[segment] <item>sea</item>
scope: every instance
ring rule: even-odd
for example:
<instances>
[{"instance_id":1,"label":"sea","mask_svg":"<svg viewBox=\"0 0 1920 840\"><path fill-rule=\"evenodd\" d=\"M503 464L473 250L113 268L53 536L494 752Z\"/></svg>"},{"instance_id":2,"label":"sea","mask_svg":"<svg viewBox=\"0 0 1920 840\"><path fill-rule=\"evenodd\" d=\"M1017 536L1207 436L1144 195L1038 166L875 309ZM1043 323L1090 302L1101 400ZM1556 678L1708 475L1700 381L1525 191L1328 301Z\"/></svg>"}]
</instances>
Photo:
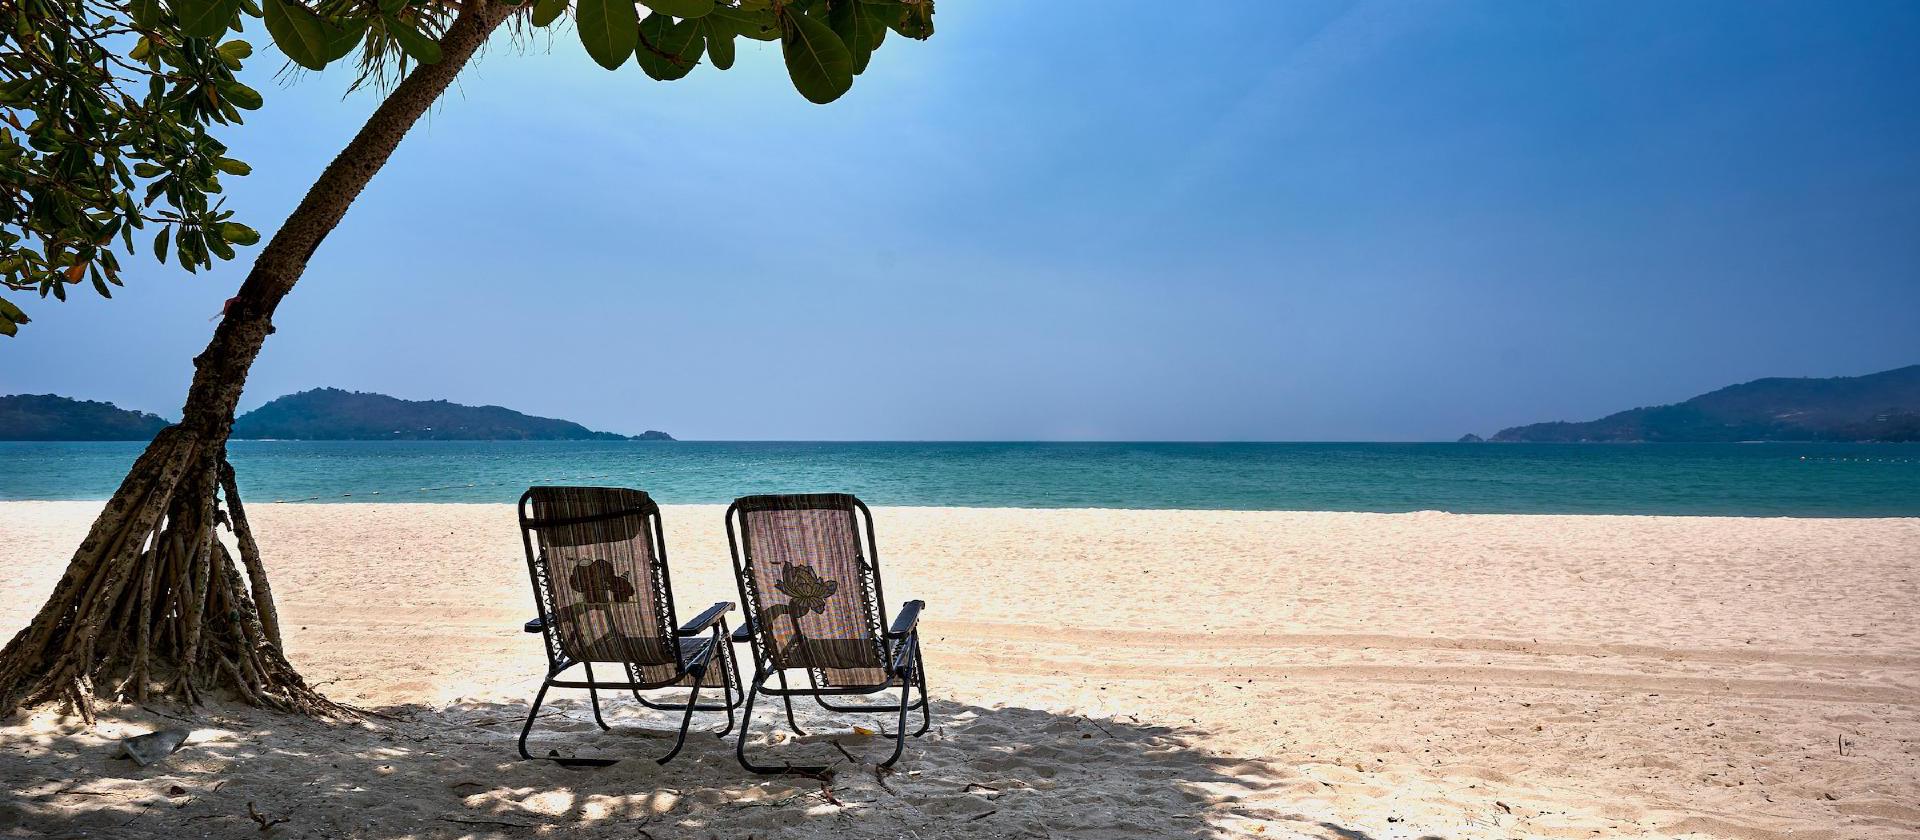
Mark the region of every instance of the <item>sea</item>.
<instances>
[{"instance_id":1,"label":"sea","mask_svg":"<svg viewBox=\"0 0 1920 840\"><path fill-rule=\"evenodd\" d=\"M874 506L1274 510L1544 514L1631 514L1836 517L1920 516L1920 444L1096 443L978 442L400 442L234 441L228 450L249 504L369 502L513 503L530 484L640 487L664 504L725 503L747 493L849 491ZM128 442L0 442L0 500L98 500L108 497L145 444Z\"/></svg>"}]
</instances>

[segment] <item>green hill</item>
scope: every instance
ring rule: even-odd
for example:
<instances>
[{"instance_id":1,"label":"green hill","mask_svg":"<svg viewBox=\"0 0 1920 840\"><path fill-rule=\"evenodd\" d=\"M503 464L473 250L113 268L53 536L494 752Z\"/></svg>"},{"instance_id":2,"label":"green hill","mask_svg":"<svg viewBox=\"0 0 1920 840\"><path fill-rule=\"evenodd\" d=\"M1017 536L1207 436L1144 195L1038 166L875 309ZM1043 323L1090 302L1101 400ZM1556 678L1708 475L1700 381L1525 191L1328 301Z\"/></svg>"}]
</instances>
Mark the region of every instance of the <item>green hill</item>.
<instances>
[{"instance_id":1,"label":"green hill","mask_svg":"<svg viewBox=\"0 0 1920 840\"><path fill-rule=\"evenodd\" d=\"M1920 364L1863 376L1824 378L1767 378L1727 387L1676 404L1631 409L1588 422L1548 422L1508 428L1490 438L1494 441L1555 442L1903 441L1920 441Z\"/></svg>"},{"instance_id":2,"label":"green hill","mask_svg":"<svg viewBox=\"0 0 1920 840\"><path fill-rule=\"evenodd\" d=\"M148 440L169 424L167 420L153 414L121 409L111 403L79 400L48 394L0 396L0 440L19 441L81 441Z\"/></svg>"},{"instance_id":3,"label":"green hill","mask_svg":"<svg viewBox=\"0 0 1920 840\"><path fill-rule=\"evenodd\" d=\"M628 436L591 430L570 421L532 416L498 406L468 406L442 400L424 401L404 400L380 394L321 388L280 397L236 419L232 437L244 439L323 440L627 440ZM650 431L630 439L673 440L664 432Z\"/></svg>"}]
</instances>

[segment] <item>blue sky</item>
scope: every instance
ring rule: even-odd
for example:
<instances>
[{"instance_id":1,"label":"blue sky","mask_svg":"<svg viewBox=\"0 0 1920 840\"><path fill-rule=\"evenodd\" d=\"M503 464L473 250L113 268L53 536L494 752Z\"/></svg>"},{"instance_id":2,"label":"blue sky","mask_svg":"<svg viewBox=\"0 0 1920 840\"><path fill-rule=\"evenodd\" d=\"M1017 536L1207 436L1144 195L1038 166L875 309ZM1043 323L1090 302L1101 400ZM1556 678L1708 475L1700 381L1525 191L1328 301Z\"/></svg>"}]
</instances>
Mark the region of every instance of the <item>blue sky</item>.
<instances>
[{"instance_id":1,"label":"blue sky","mask_svg":"<svg viewBox=\"0 0 1920 840\"><path fill-rule=\"evenodd\" d=\"M1768 375L1851 375L1920 362L1920 56L1920 3L1240 2L1185 15L1178 4L946 0L932 42L891 39L845 99L812 107L787 87L776 46L744 42L737 67L668 84L593 66L569 30L516 46L501 37L363 195L281 310L242 407L320 385L511 407L625 433L656 427L686 438L1420 440L1545 419L1582 419ZM201 277L142 263L115 299L34 304L34 323L0 349L0 392L57 392L175 416L213 316L244 275L241 263ZM268 105L229 140L256 173L233 183L231 205L269 234L375 103L341 70L276 82L277 55L264 49L249 68Z\"/></svg>"}]
</instances>

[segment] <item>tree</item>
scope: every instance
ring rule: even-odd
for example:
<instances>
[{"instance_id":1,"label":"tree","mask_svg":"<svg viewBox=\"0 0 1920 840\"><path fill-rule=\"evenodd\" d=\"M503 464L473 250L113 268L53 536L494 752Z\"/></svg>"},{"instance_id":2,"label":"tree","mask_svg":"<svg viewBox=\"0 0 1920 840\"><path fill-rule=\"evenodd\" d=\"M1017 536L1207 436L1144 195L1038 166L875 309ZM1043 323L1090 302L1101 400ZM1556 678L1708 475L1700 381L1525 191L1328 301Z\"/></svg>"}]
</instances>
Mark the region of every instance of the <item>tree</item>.
<instances>
[{"instance_id":1,"label":"tree","mask_svg":"<svg viewBox=\"0 0 1920 840\"><path fill-rule=\"evenodd\" d=\"M249 17L261 17L272 40L292 63L316 70L357 52L361 81L390 89L362 128L328 166L261 251L196 364L180 422L157 434L94 522L45 606L0 652L0 715L37 701L66 700L90 720L94 700L165 696L193 703L209 691L229 690L246 702L290 711L321 712L334 707L306 684L282 654L273 596L226 457L226 443L249 368L273 330L272 316L314 253L410 129L498 28L551 26L569 13L589 57L610 70L633 60L647 76L664 81L683 78L702 62L723 70L733 66L736 37L779 42L792 83L807 100L825 104L845 93L890 31L919 40L932 35L932 0L640 0L591 0L321 0L314 7L292 0L107 0L0 0L0 98L6 126L0 134L0 274L6 288L64 297L64 286L89 279L103 295L119 281L116 249L134 252L133 229L160 224L154 255L202 268L258 238L219 207L219 175L246 172L207 131L260 104L260 97L232 77L252 48L228 37ZM11 335L26 319L17 307L0 299L0 331ZM216 533L230 527L240 555L237 561Z\"/></svg>"},{"instance_id":2,"label":"tree","mask_svg":"<svg viewBox=\"0 0 1920 840\"><path fill-rule=\"evenodd\" d=\"M259 236L220 209L220 175L245 175L248 170L208 130L241 121L241 110L260 107L260 95L233 77L252 50L244 40L220 44L184 35L174 17L154 14L155 5L137 5L129 16L97 0L0 0L0 152L0 290L31 291L65 300L66 286L87 281L104 297L122 280L113 240L132 253L135 230L157 223L154 253L164 261L170 245L181 266L191 271L234 256L233 246L256 244ZM17 305L0 296L0 335L12 336L29 319ZM115 53L114 45L132 48L126 57Z\"/></svg>"}]
</instances>

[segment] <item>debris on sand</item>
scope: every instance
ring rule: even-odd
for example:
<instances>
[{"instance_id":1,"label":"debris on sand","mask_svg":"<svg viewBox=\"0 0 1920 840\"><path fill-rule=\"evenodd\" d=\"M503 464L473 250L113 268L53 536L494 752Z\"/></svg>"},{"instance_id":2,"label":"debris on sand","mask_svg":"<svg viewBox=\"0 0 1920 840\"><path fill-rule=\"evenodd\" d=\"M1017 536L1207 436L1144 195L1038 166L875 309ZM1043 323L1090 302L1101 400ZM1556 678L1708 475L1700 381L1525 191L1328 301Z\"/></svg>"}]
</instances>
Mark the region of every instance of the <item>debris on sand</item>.
<instances>
[{"instance_id":1,"label":"debris on sand","mask_svg":"<svg viewBox=\"0 0 1920 840\"><path fill-rule=\"evenodd\" d=\"M148 766L163 760L179 749L185 742L189 734L187 730L179 728L169 728L126 738L120 741L124 755L131 758L140 766Z\"/></svg>"}]
</instances>

